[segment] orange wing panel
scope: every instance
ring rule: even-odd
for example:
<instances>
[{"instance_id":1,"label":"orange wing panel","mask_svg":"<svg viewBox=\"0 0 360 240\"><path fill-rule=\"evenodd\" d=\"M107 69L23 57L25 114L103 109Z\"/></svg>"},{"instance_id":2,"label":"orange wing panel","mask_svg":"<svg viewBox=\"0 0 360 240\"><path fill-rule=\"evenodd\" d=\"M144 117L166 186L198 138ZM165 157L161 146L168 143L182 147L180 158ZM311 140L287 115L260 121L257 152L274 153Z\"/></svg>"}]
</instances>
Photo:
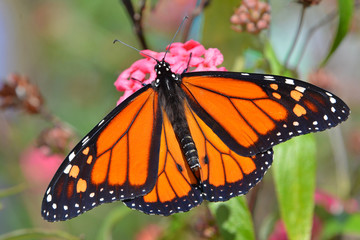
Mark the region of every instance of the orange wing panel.
<instances>
[{"instance_id":1,"label":"orange wing panel","mask_svg":"<svg viewBox=\"0 0 360 240\"><path fill-rule=\"evenodd\" d=\"M163 125L161 137L160 155L159 162L158 176L156 184L152 191L145 196L125 201L124 202L128 207L137 209L146 213L151 214L155 213L161 215L169 215L174 213L187 211L198 205L202 202L201 193L197 187L198 183L192 172L188 166L179 145L172 126L165 112L163 112Z\"/></svg>"},{"instance_id":2,"label":"orange wing panel","mask_svg":"<svg viewBox=\"0 0 360 240\"><path fill-rule=\"evenodd\" d=\"M117 143L112 152L110 167L109 172L109 184L112 185L121 185L125 184L127 178L128 161L125 161L125 159L128 159L128 152L123 150L127 148L127 144L128 140L126 135Z\"/></svg>"},{"instance_id":3,"label":"orange wing panel","mask_svg":"<svg viewBox=\"0 0 360 240\"><path fill-rule=\"evenodd\" d=\"M239 112L240 112L241 116L243 116L247 123L251 123L251 126L259 133L263 135L267 133L275 128L275 125L273 121L260 109L252 102L247 100L233 99L232 101L234 105Z\"/></svg>"},{"instance_id":4,"label":"orange wing panel","mask_svg":"<svg viewBox=\"0 0 360 240\"><path fill-rule=\"evenodd\" d=\"M187 105L185 111L191 134L195 143L199 156L202 186L202 190L204 193L204 198L210 201L224 201L232 197L247 193L257 182L261 180L264 174L272 162L273 153L271 149L266 152L250 157L244 157L237 154L224 144L218 136L214 133L212 129L205 124L199 116Z\"/></svg>"},{"instance_id":5,"label":"orange wing panel","mask_svg":"<svg viewBox=\"0 0 360 240\"><path fill-rule=\"evenodd\" d=\"M92 184L98 185L104 183L107 177L109 163L111 155L110 151L108 151L99 156L98 156L96 161L93 167L91 174L91 180Z\"/></svg>"},{"instance_id":6,"label":"orange wing panel","mask_svg":"<svg viewBox=\"0 0 360 240\"><path fill-rule=\"evenodd\" d=\"M222 94L229 96L241 96L242 98L251 99L266 98L267 96L266 92L259 86L254 83L245 81L235 81L231 78L214 77L202 76L192 76L191 79L191 83L188 82L186 77L183 78L183 82L188 86L192 84L197 87L216 92L220 90ZM201 92L204 93L204 97L207 97L207 93Z\"/></svg>"},{"instance_id":7,"label":"orange wing panel","mask_svg":"<svg viewBox=\"0 0 360 240\"><path fill-rule=\"evenodd\" d=\"M272 147L271 141L270 137L277 128L277 122L286 121L288 117L288 109L276 101L283 97L277 92L273 92L269 98L269 90L253 82L239 79L214 76L192 76L196 74L195 72L191 77L183 77L182 87L193 110L207 125L211 126L216 134L231 150L243 156L252 156L257 153L264 151ZM269 85L270 91L275 91L279 89L279 85L275 84ZM301 94L293 94L294 98L298 98Z\"/></svg>"},{"instance_id":8,"label":"orange wing panel","mask_svg":"<svg viewBox=\"0 0 360 240\"><path fill-rule=\"evenodd\" d=\"M126 110L121 112L116 115L101 133L98 138L97 143L97 153L101 154L111 148L112 148L115 143L120 139L123 134L127 132L131 123L134 119L138 119L139 110L144 108L144 104L147 104L148 109L152 107L152 103L151 98L149 102L149 97L154 98L154 96L150 96L150 89L148 92L141 95L134 101L133 101L127 106ZM145 114L154 114L153 113L152 109L150 109L149 113L142 111L144 115ZM149 120L153 117L150 118L146 118ZM145 121L144 120L137 120L139 121ZM153 120L149 121L153 122Z\"/></svg>"},{"instance_id":9,"label":"orange wing panel","mask_svg":"<svg viewBox=\"0 0 360 240\"><path fill-rule=\"evenodd\" d=\"M190 92L196 96L197 96L197 101L199 105L203 108L205 112L209 113L214 120L220 124L222 128L232 136L239 144L245 148L252 146L258 139L257 135L250 125L246 122L244 118L234 106L232 102L228 98L213 92L205 90L201 88L189 85Z\"/></svg>"}]
</instances>

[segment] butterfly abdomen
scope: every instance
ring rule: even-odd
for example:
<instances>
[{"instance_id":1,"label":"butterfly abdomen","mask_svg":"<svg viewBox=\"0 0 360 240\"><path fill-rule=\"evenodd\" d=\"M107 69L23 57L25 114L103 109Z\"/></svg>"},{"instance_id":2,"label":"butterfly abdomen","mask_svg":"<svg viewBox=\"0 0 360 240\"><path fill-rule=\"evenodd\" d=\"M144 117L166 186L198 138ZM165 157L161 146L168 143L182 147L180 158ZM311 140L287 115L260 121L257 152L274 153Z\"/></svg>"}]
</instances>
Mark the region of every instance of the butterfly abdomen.
<instances>
[{"instance_id":1,"label":"butterfly abdomen","mask_svg":"<svg viewBox=\"0 0 360 240\"><path fill-rule=\"evenodd\" d=\"M174 131L182 152L189 166L193 171L197 171L200 166L199 161L198 153L193 139L192 138L186 118L185 114L184 105L186 100L183 92L176 82L176 79L172 77L172 74L168 74L160 75L158 73L158 77L160 80L159 86L157 89L159 96L159 102L161 107L168 117Z\"/></svg>"},{"instance_id":2,"label":"butterfly abdomen","mask_svg":"<svg viewBox=\"0 0 360 240\"><path fill-rule=\"evenodd\" d=\"M180 97L183 95L180 93L172 96L167 96L165 101L160 100L160 104L163 102L163 108L169 118L180 146L183 154L190 168L193 169L200 167L199 159L196 147L193 139L190 133L189 127L187 123L184 111L184 98ZM175 88L179 88L176 85Z\"/></svg>"}]
</instances>

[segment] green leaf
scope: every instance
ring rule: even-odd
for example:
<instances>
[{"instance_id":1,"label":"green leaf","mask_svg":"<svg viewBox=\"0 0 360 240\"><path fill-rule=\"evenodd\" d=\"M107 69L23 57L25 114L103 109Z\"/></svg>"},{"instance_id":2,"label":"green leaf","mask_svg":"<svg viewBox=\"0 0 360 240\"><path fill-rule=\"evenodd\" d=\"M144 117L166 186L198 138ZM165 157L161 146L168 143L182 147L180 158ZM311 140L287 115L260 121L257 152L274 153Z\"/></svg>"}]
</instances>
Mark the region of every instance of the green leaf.
<instances>
[{"instance_id":1,"label":"green leaf","mask_svg":"<svg viewBox=\"0 0 360 240\"><path fill-rule=\"evenodd\" d=\"M323 235L322 238L325 239L329 239L333 238L337 235L341 234L346 235L346 234L360 236L360 213L355 213L357 214L342 215L335 217L329 221L327 221L325 226L324 227Z\"/></svg>"},{"instance_id":2,"label":"green leaf","mask_svg":"<svg viewBox=\"0 0 360 240\"><path fill-rule=\"evenodd\" d=\"M74 236L66 232L62 231L53 231L38 229L22 229L18 230L1 235L0 234L0 239L3 240L23 240L27 239L31 240L36 239L51 239L72 240L81 240L81 238L79 237Z\"/></svg>"},{"instance_id":3,"label":"green leaf","mask_svg":"<svg viewBox=\"0 0 360 240\"><path fill-rule=\"evenodd\" d=\"M101 240L112 239L112 231L115 225L122 221L126 215L130 213L129 209L122 206L122 207L115 208L106 218L101 221L101 225L99 226L99 230L97 235L97 239Z\"/></svg>"},{"instance_id":4,"label":"green leaf","mask_svg":"<svg viewBox=\"0 0 360 240\"><path fill-rule=\"evenodd\" d=\"M306 136L297 137L276 147L274 153L273 171L276 189L280 210L281 217L285 224L289 239L294 240L305 240L311 238L311 231L313 215L314 205L315 177L316 168L315 155L315 142L312 135L304 135Z\"/></svg>"},{"instance_id":5,"label":"green leaf","mask_svg":"<svg viewBox=\"0 0 360 240\"><path fill-rule=\"evenodd\" d=\"M195 211L191 211L183 214L175 214L169 217L170 221L169 221L165 231L163 233L161 239L164 240L181 239L185 239L186 237L187 228L189 227L189 223L191 225L192 218L193 220L197 218L193 215Z\"/></svg>"},{"instance_id":6,"label":"green leaf","mask_svg":"<svg viewBox=\"0 0 360 240\"><path fill-rule=\"evenodd\" d=\"M209 206L212 213L215 217L219 227L222 237L227 240L228 239L236 240L237 239L246 239L248 240L255 239L254 229L253 226L251 214L247 206L246 201L244 197L237 197L225 202L210 203Z\"/></svg>"},{"instance_id":7,"label":"green leaf","mask_svg":"<svg viewBox=\"0 0 360 240\"><path fill-rule=\"evenodd\" d=\"M321 66L324 66L338 47L346 35L350 27L354 8L354 0L338 0L339 18L338 24L337 31L335 38L328 54L321 64Z\"/></svg>"}]
</instances>

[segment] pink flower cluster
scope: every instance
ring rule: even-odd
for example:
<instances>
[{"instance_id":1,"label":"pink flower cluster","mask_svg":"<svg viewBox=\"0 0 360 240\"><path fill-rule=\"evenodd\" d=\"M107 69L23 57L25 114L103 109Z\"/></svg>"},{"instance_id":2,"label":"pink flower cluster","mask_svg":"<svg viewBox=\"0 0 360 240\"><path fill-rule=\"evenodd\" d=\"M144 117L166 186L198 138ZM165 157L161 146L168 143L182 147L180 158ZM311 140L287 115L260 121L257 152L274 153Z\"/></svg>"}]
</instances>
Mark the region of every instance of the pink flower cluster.
<instances>
[{"instance_id":1,"label":"pink flower cluster","mask_svg":"<svg viewBox=\"0 0 360 240\"><path fill-rule=\"evenodd\" d=\"M225 67L216 67L223 62L223 56L219 50L215 48L211 48L207 49L199 43L193 40L190 40L185 43L176 42L171 44L170 48L165 60L170 64L171 70L175 73L181 74L187 67L190 58L189 70L194 71L226 71ZM140 52L147 58L138 60L131 65L131 67L122 72L114 84L118 91L124 92L123 96L119 99L118 104L142 87L142 83L150 83L155 80L156 75L154 68L156 62L151 58L143 54L149 55L160 61L164 58L165 52L156 52L149 50L144 50ZM190 53L192 53L191 60L190 57Z\"/></svg>"},{"instance_id":2,"label":"pink flower cluster","mask_svg":"<svg viewBox=\"0 0 360 240\"><path fill-rule=\"evenodd\" d=\"M44 146L38 147L31 146L24 151L21 156L20 160L20 164L24 175L28 183L31 183L32 190L38 191L42 191L47 185L65 157L61 154L53 154L48 146Z\"/></svg>"}]
</instances>

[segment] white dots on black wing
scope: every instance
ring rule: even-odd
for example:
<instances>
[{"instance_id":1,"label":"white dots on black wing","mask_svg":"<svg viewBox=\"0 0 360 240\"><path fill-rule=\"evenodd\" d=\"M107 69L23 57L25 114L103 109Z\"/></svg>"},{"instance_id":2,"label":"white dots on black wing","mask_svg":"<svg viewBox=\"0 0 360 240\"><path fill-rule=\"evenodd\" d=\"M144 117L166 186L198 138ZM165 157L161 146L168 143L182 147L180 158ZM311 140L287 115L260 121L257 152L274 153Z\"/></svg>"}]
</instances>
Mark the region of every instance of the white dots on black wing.
<instances>
[{"instance_id":1,"label":"white dots on black wing","mask_svg":"<svg viewBox=\"0 0 360 240\"><path fill-rule=\"evenodd\" d=\"M83 146L90 140L89 136L87 136L82 140L82 144Z\"/></svg>"},{"instance_id":2,"label":"white dots on black wing","mask_svg":"<svg viewBox=\"0 0 360 240\"><path fill-rule=\"evenodd\" d=\"M102 120L98 123L98 126L100 126L106 121L104 119Z\"/></svg>"},{"instance_id":3,"label":"white dots on black wing","mask_svg":"<svg viewBox=\"0 0 360 240\"><path fill-rule=\"evenodd\" d=\"M295 89L296 90L302 93L304 93L306 89L305 87L300 86L296 86Z\"/></svg>"},{"instance_id":4,"label":"white dots on black wing","mask_svg":"<svg viewBox=\"0 0 360 240\"><path fill-rule=\"evenodd\" d=\"M293 79L287 79L289 78L285 79L285 83L290 85L294 85L295 84Z\"/></svg>"},{"instance_id":5,"label":"white dots on black wing","mask_svg":"<svg viewBox=\"0 0 360 240\"><path fill-rule=\"evenodd\" d=\"M70 163L73 159L74 159L76 155L75 155L74 151L70 153L69 157L68 158Z\"/></svg>"},{"instance_id":6,"label":"white dots on black wing","mask_svg":"<svg viewBox=\"0 0 360 240\"><path fill-rule=\"evenodd\" d=\"M52 200L52 195L50 194L48 194L46 198L47 203L48 202L51 202Z\"/></svg>"},{"instance_id":7,"label":"white dots on black wing","mask_svg":"<svg viewBox=\"0 0 360 240\"><path fill-rule=\"evenodd\" d=\"M274 76L268 75L270 76L265 75L264 78L264 80L272 81L276 81L275 80Z\"/></svg>"},{"instance_id":8,"label":"white dots on black wing","mask_svg":"<svg viewBox=\"0 0 360 240\"><path fill-rule=\"evenodd\" d=\"M69 174L70 170L71 170L72 166L71 164L68 164L64 170L63 173L68 174Z\"/></svg>"},{"instance_id":9,"label":"white dots on black wing","mask_svg":"<svg viewBox=\"0 0 360 240\"><path fill-rule=\"evenodd\" d=\"M182 212L186 212L195 207L201 204L202 200L201 192L198 187L193 187L190 191L187 196L181 197L177 197L170 201L160 202L162 201L150 202L145 202L144 197L137 197L133 199L123 200L124 204L131 209L135 209L150 215L154 214L159 215L167 216L176 213Z\"/></svg>"}]
</instances>

